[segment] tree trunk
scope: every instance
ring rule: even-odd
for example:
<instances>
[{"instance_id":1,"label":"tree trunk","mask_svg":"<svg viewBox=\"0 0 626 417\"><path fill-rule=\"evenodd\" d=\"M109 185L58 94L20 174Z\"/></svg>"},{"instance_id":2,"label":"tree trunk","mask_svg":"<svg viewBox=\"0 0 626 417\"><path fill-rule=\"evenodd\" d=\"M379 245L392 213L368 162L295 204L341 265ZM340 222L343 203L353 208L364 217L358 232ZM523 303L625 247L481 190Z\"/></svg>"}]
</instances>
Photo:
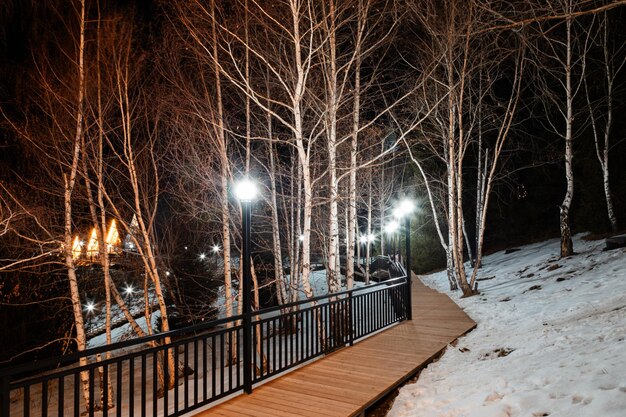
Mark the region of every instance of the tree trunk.
<instances>
[{"instance_id":1,"label":"tree trunk","mask_svg":"<svg viewBox=\"0 0 626 417\"><path fill-rule=\"evenodd\" d=\"M567 38L566 41L566 66L565 70L566 94L566 124L565 147L565 166L567 187L565 196L560 208L560 226L561 238L560 253L561 257L567 257L573 255L573 246L571 234L569 213L573 197L574 189L574 182L572 162L573 158L572 134L573 114L573 95L571 81L571 69L572 52L571 48L572 36L571 32L572 18L567 18L566 23Z\"/></svg>"}]
</instances>

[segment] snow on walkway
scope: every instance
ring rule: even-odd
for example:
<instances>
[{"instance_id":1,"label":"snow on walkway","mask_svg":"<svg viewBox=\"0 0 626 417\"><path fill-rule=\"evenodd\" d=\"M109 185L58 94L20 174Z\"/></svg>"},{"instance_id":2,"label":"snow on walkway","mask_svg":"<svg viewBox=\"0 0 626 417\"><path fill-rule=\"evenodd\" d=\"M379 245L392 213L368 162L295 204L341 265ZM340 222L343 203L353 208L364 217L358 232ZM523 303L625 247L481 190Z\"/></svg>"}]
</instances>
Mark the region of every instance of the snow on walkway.
<instances>
[{"instance_id":1,"label":"snow on walkway","mask_svg":"<svg viewBox=\"0 0 626 417\"><path fill-rule=\"evenodd\" d=\"M448 294L478 323L478 327L454 347L449 346L443 357L422 372L417 382L401 389L389 416L466 417L563 416L626 417L626 251L622 249L603 252L604 241L586 242L579 235L574 238L575 257L559 260L559 240L552 240L526 246L510 254L499 252L484 259L484 266L479 272L479 296L460 300L460 293L448 291L445 271L422 277L426 284Z\"/></svg>"}]
</instances>

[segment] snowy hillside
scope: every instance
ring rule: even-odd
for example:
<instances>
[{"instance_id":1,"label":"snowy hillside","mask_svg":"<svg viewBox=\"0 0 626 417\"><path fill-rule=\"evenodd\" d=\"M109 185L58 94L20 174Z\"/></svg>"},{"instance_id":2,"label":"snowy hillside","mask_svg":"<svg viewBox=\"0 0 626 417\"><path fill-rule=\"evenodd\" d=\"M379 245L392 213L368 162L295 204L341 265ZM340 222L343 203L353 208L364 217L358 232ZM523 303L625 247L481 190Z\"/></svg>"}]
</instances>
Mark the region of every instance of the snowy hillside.
<instances>
[{"instance_id":1,"label":"snowy hillside","mask_svg":"<svg viewBox=\"0 0 626 417\"><path fill-rule=\"evenodd\" d=\"M603 252L604 241L585 242L580 235L574 239L575 256L567 259L558 259L559 241L552 240L523 247L518 251L508 254L500 252L485 258L478 285L482 295L459 300L460 293L449 294L479 325L474 331L459 340L455 347L449 346L442 358L422 372L417 382L401 389L389 416L459 417L562 416L626 417L626 251L622 249ZM445 272L422 277L426 284L443 292L447 291Z\"/></svg>"}]
</instances>

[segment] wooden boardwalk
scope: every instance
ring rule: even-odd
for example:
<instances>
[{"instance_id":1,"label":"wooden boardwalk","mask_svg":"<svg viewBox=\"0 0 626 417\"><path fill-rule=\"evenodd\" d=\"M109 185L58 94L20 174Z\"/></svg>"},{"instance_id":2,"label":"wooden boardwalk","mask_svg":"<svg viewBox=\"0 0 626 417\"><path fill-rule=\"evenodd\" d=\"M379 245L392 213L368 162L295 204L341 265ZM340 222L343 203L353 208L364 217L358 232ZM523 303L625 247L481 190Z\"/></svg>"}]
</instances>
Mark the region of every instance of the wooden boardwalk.
<instances>
[{"instance_id":1,"label":"wooden boardwalk","mask_svg":"<svg viewBox=\"0 0 626 417\"><path fill-rule=\"evenodd\" d=\"M463 312L449 297L425 286L414 275L413 282L413 320L403 322L355 344L351 347L344 348L303 367L256 387L251 395L240 395L196 415L196 417L223 416L285 417L290 416L358 416L383 396L413 375L451 342L475 327L476 323Z\"/></svg>"}]
</instances>

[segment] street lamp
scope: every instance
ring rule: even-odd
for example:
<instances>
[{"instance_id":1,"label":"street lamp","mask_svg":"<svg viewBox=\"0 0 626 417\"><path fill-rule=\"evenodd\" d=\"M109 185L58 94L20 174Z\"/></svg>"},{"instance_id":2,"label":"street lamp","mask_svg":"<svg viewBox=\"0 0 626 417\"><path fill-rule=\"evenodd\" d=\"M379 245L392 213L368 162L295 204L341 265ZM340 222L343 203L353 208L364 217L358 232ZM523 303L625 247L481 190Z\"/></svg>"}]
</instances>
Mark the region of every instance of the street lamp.
<instances>
[{"instance_id":1,"label":"street lamp","mask_svg":"<svg viewBox=\"0 0 626 417\"><path fill-rule=\"evenodd\" d=\"M128 285L125 289L124 291L127 296L131 296L134 292L134 287L133 289L132 285Z\"/></svg>"},{"instance_id":2,"label":"street lamp","mask_svg":"<svg viewBox=\"0 0 626 417\"><path fill-rule=\"evenodd\" d=\"M95 304L91 301L89 301L85 306L85 310L90 314L94 312L95 310Z\"/></svg>"},{"instance_id":3,"label":"street lamp","mask_svg":"<svg viewBox=\"0 0 626 417\"><path fill-rule=\"evenodd\" d=\"M395 243L395 234L399 227L399 224L395 221L390 221L385 227L385 231L389 237L390 240L392 245L392 255L395 260L395 250L396 252Z\"/></svg>"},{"instance_id":4,"label":"street lamp","mask_svg":"<svg viewBox=\"0 0 626 417\"><path fill-rule=\"evenodd\" d=\"M368 237L366 235L362 235L359 240L360 243L362 248L362 257L364 265L366 263L365 250L365 245L366 245L368 241Z\"/></svg>"},{"instance_id":5,"label":"street lamp","mask_svg":"<svg viewBox=\"0 0 626 417\"><path fill-rule=\"evenodd\" d=\"M408 288L407 301L408 306L407 311L407 319L412 320L412 297L411 286L412 282L410 266L411 266L410 230L410 215L415 209L415 205L413 201L407 198L405 198L399 203L394 211L394 216L399 219L404 219L405 239L405 259Z\"/></svg>"},{"instance_id":6,"label":"street lamp","mask_svg":"<svg viewBox=\"0 0 626 417\"><path fill-rule=\"evenodd\" d=\"M201 253L199 256L199 258L201 261L205 260L206 256L206 254L205 253Z\"/></svg>"},{"instance_id":7,"label":"street lamp","mask_svg":"<svg viewBox=\"0 0 626 417\"><path fill-rule=\"evenodd\" d=\"M251 204L258 194L258 189L255 183L245 177L235 185L235 196L240 201L242 209L243 248L243 261L242 265L243 271L243 286L242 290L243 306L243 387L245 394L250 394L252 391L252 373L251 365L252 349L251 326L251 266L250 262L251 208Z\"/></svg>"},{"instance_id":8,"label":"street lamp","mask_svg":"<svg viewBox=\"0 0 626 417\"><path fill-rule=\"evenodd\" d=\"M214 256L214 267L217 268L217 258L220 251L220 246L216 244L212 246L212 252Z\"/></svg>"}]
</instances>

